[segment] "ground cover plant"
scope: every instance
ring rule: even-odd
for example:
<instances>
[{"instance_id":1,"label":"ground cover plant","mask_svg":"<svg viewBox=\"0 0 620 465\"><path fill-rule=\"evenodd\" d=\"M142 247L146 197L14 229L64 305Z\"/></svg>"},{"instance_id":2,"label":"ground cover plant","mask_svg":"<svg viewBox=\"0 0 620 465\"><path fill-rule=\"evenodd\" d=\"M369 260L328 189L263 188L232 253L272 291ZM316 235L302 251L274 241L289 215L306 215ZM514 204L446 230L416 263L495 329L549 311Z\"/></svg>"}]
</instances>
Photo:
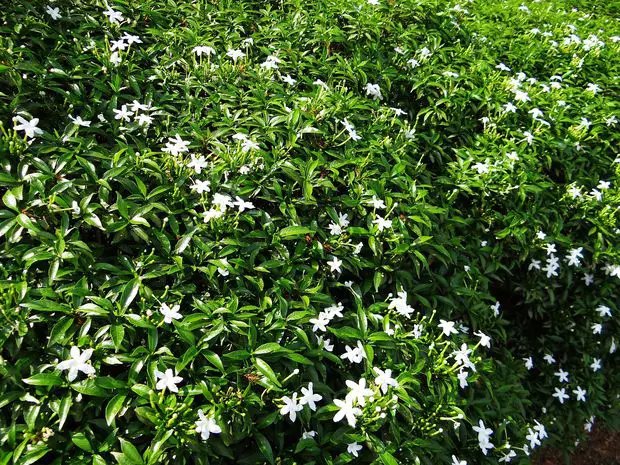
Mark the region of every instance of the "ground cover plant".
<instances>
[{"instance_id":1,"label":"ground cover plant","mask_svg":"<svg viewBox=\"0 0 620 465\"><path fill-rule=\"evenodd\" d=\"M620 265L620 123L620 13L612 2L388 0L247 1L23 1L6 4L0 15L0 464L333 464L354 463L453 464L529 463L531 453L543 443L569 450L598 422L617 426L620 381L617 366Z\"/></svg>"}]
</instances>

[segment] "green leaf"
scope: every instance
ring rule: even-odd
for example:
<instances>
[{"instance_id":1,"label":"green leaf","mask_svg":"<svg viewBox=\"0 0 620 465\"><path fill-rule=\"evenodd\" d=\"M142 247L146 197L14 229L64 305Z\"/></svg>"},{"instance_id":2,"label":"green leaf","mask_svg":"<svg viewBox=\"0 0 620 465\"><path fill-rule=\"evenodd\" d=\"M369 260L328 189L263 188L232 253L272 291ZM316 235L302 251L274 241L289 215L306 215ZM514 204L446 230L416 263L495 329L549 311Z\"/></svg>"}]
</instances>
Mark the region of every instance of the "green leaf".
<instances>
[{"instance_id":1,"label":"green leaf","mask_svg":"<svg viewBox=\"0 0 620 465\"><path fill-rule=\"evenodd\" d=\"M56 343L64 340L66 333L71 327L73 323L73 317L64 316L55 324L50 333L50 335L47 346L50 347Z\"/></svg>"},{"instance_id":2,"label":"green leaf","mask_svg":"<svg viewBox=\"0 0 620 465\"><path fill-rule=\"evenodd\" d=\"M254 363L260 372L277 387L281 387L281 385L277 378L276 374L270 366L265 361L260 358L256 358Z\"/></svg>"},{"instance_id":3,"label":"green leaf","mask_svg":"<svg viewBox=\"0 0 620 465\"><path fill-rule=\"evenodd\" d=\"M39 386L58 386L64 383L60 376L55 374L47 373L40 373L28 378L24 379L23 378L23 382L30 385Z\"/></svg>"},{"instance_id":4,"label":"green leaf","mask_svg":"<svg viewBox=\"0 0 620 465\"><path fill-rule=\"evenodd\" d=\"M132 462L136 464L142 464L143 460L141 455L135 446L122 438L119 439L121 445L121 449L124 455Z\"/></svg>"},{"instance_id":5,"label":"green leaf","mask_svg":"<svg viewBox=\"0 0 620 465\"><path fill-rule=\"evenodd\" d=\"M72 397L69 391L63 398L60 404L58 413L59 421L58 430L61 430L66 420L71 408L72 402Z\"/></svg>"},{"instance_id":6,"label":"green leaf","mask_svg":"<svg viewBox=\"0 0 620 465\"><path fill-rule=\"evenodd\" d=\"M287 240L299 238L303 237L307 234L313 235L315 232L315 230L306 227L298 226L290 226L282 229L278 232L279 235L282 239Z\"/></svg>"},{"instance_id":7,"label":"green leaf","mask_svg":"<svg viewBox=\"0 0 620 465\"><path fill-rule=\"evenodd\" d=\"M268 440L262 433L256 431L253 433L260 451L270 464L274 464L275 462L272 448Z\"/></svg>"},{"instance_id":8,"label":"green leaf","mask_svg":"<svg viewBox=\"0 0 620 465\"><path fill-rule=\"evenodd\" d=\"M253 353L253 355L259 355L268 354L284 350L287 350L280 346L280 344L273 342L269 342L271 343L266 343L258 347Z\"/></svg>"},{"instance_id":9,"label":"green leaf","mask_svg":"<svg viewBox=\"0 0 620 465\"><path fill-rule=\"evenodd\" d=\"M127 396L126 394L118 394L111 399L108 403L106 407L105 412L106 423L110 426L114 420L116 416L122 408L125 400Z\"/></svg>"},{"instance_id":10,"label":"green leaf","mask_svg":"<svg viewBox=\"0 0 620 465\"><path fill-rule=\"evenodd\" d=\"M3 196L2 198L4 205L8 208L17 212L19 212L19 208L17 206L17 199L13 193L9 190L7 190Z\"/></svg>"},{"instance_id":11,"label":"green leaf","mask_svg":"<svg viewBox=\"0 0 620 465\"><path fill-rule=\"evenodd\" d=\"M194 228L189 232L181 237L177 243L174 250L174 254L178 255L182 254L189 244L192 238L192 237L197 230L197 228Z\"/></svg>"},{"instance_id":12,"label":"green leaf","mask_svg":"<svg viewBox=\"0 0 620 465\"><path fill-rule=\"evenodd\" d=\"M74 433L71 439L74 444L81 449L87 452L93 452L92 446L91 445L89 441L86 437L83 432Z\"/></svg>"},{"instance_id":13,"label":"green leaf","mask_svg":"<svg viewBox=\"0 0 620 465\"><path fill-rule=\"evenodd\" d=\"M141 283L139 278L134 278L125 285L122 293L120 303L123 310L126 310L131 304L135 298L138 293L140 287L140 283Z\"/></svg>"},{"instance_id":14,"label":"green leaf","mask_svg":"<svg viewBox=\"0 0 620 465\"><path fill-rule=\"evenodd\" d=\"M120 349L122 343L124 338L125 330L123 324L113 324L110 329L112 339L116 350Z\"/></svg>"},{"instance_id":15,"label":"green leaf","mask_svg":"<svg viewBox=\"0 0 620 465\"><path fill-rule=\"evenodd\" d=\"M215 353L211 351L207 350L203 350L203 354L208 361L217 368L224 373L226 373L225 369L220 357Z\"/></svg>"}]
</instances>

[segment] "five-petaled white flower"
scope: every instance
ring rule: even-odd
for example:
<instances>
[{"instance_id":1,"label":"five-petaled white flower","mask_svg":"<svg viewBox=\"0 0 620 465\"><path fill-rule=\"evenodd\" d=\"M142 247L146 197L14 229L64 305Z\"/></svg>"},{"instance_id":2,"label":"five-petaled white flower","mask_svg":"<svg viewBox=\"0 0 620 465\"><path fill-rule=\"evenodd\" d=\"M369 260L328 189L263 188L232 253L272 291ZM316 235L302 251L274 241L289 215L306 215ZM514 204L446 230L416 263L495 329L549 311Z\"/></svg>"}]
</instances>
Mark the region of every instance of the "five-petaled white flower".
<instances>
[{"instance_id":1,"label":"five-petaled white flower","mask_svg":"<svg viewBox=\"0 0 620 465\"><path fill-rule=\"evenodd\" d=\"M164 322L168 324L172 323L172 319L177 320L182 318L182 315L179 313L180 305L176 304L171 309L166 303L162 303L161 306L160 311L164 317Z\"/></svg>"},{"instance_id":2,"label":"five-petaled white flower","mask_svg":"<svg viewBox=\"0 0 620 465\"><path fill-rule=\"evenodd\" d=\"M284 416L288 414L291 421L295 422L297 416L297 412L303 409L303 405L300 403L298 403L297 396L296 392L292 394L292 397L284 396L282 399L285 405L280 409L280 414Z\"/></svg>"},{"instance_id":3,"label":"five-petaled white flower","mask_svg":"<svg viewBox=\"0 0 620 465\"><path fill-rule=\"evenodd\" d=\"M187 166L192 169L198 174L202 173L202 169L207 167L208 163L203 155L198 156L194 155L196 154L191 154L191 159ZM181 146L177 145L176 148L181 148Z\"/></svg>"},{"instance_id":4,"label":"five-petaled white flower","mask_svg":"<svg viewBox=\"0 0 620 465\"><path fill-rule=\"evenodd\" d=\"M557 398L560 403L563 404L565 399L569 399L569 395L565 393L567 392L565 388L558 389L560 388L554 388L555 392L552 396Z\"/></svg>"},{"instance_id":5,"label":"five-petaled white flower","mask_svg":"<svg viewBox=\"0 0 620 465\"><path fill-rule=\"evenodd\" d=\"M352 402L355 401L359 405L363 407L366 403L365 398L373 395L374 393L372 390L366 387L366 379L361 378L358 383L350 380L346 380L346 384L350 390L345 399Z\"/></svg>"},{"instance_id":6,"label":"five-petaled white flower","mask_svg":"<svg viewBox=\"0 0 620 465\"><path fill-rule=\"evenodd\" d=\"M157 380L156 389L160 390L164 390L167 388L172 392L178 392L178 387L175 385L183 381L183 378L174 374L173 370L169 368L164 373L156 369L154 372Z\"/></svg>"},{"instance_id":7,"label":"five-petaled white flower","mask_svg":"<svg viewBox=\"0 0 620 465\"><path fill-rule=\"evenodd\" d=\"M69 115L69 119L73 122L73 124L84 127L88 127L92 124L90 120L83 120L78 114L78 116L74 118L73 116Z\"/></svg>"},{"instance_id":8,"label":"five-petaled white flower","mask_svg":"<svg viewBox=\"0 0 620 465\"><path fill-rule=\"evenodd\" d=\"M359 451L363 449L363 448L364 447L356 442L352 442L354 443L349 443L347 446L347 452L351 454L356 457L360 456L358 455Z\"/></svg>"},{"instance_id":9,"label":"five-petaled white flower","mask_svg":"<svg viewBox=\"0 0 620 465\"><path fill-rule=\"evenodd\" d=\"M169 153L175 156L182 153L189 151L188 147L190 143L181 139L178 133L174 138L170 137L166 145L161 151ZM196 171L199 173L201 171Z\"/></svg>"},{"instance_id":10,"label":"five-petaled white flower","mask_svg":"<svg viewBox=\"0 0 620 465\"><path fill-rule=\"evenodd\" d=\"M198 410L198 415L200 419L195 422L196 428L196 432L200 434L203 440L207 440L211 434L218 434L222 432L222 430L215 420L214 416L205 416L202 410Z\"/></svg>"},{"instance_id":11,"label":"five-petaled white flower","mask_svg":"<svg viewBox=\"0 0 620 465\"><path fill-rule=\"evenodd\" d=\"M194 191L195 191L199 194L205 193L206 192L210 192L210 181L206 180L207 181L197 180L196 180L192 186L190 188Z\"/></svg>"},{"instance_id":12,"label":"five-petaled white flower","mask_svg":"<svg viewBox=\"0 0 620 465\"><path fill-rule=\"evenodd\" d=\"M585 402L586 401L586 397L587 391L583 389L579 386L577 386L577 389L572 391L577 397L577 401Z\"/></svg>"},{"instance_id":13,"label":"five-petaled white flower","mask_svg":"<svg viewBox=\"0 0 620 465\"><path fill-rule=\"evenodd\" d=\"M384 371L377 367L374 367L373 370L377 375L375 378L374 382L379 386L381 391L385 394L387 393L389 386L398 387L399 385L397 381L392 376L392 369L387 369Z\"/></svg>"},{"instance_id":14,"label":"five-petaled white flower","mask_svg":"<svg viewBox=\"0 0 620 465\"><path fill-rule=\"evenodd\" d=\"M440 324L438 325L442 330L444 335L449 336L452 334L458 334L458 332L455 328L455 323L451 321L445 321L447 320L440 319Z\"/></svg>"},{"instance_id":15,"label":"five-petaled white flower","mask_svg":"<svg viewBox=\"0 0 620 465\"><path fill-rule=\"evenodd\" d=\"M27 137L33 138L37 135L43 134L43 130L37 127L38 126L39 118L33 118L29 121L19 115L18 115L13 118L14 123L20 123L14 125L14 130L19 131L24 131Z\"/></svg>"},{"instance_id":16,"label":"five-petaled white flower","mask_svg":"<svg viewBox=\"0 0 620 465\"><path fill-rule=\"evenodd\" d=\"M70 359L63 361L57 364L56 368L62 371L69 370L68 379L72 383L75 379L80 371L88 375L95 374L95 369L91 364L87 363L93 354L93 349L87 349L82 352L81 353L79 347L73 346L70 350Z\"/></svg>"},{"instance_id":17,"label":"five-petaled white flower","mask_svg":"<svg viewBox=\"0 0 620 465\"><path fill-rule=\"evenodd\" d=\"M335 273L339 273L341 272L341 268L340 268L343 262L341 260L334 256L332 260L327 262L328 266L330 267L331 271Z\"/></svg>"},{"instance_id":18,"label":"five-petaled white flower","mask_svg":"<svg viewBox=\"0 0 620 465\"><path fill-rule=\"evenodd\" d=\"M121 12L115 10L108 6L106 11L103 12L104 15L108 17L108 18L111 23L118 24L124 20L124 17Z\"/></svg>"},{"instance_id":19,"label":"five-petaled white flower","mask_svg":"<svg viewBox=\"0 0 620 465\"><path fill-rule=\"evenodd\" d=\"M356 421L356 416L362 414L362 410L357 407L354 407L350 399L344 400L334 399L334 404L340 409L335 415L333 419L334 422L338 422L345 418L351 427L355 427Z\"/></svg>"},{"instance_id":20,"label":"five-petaled white flower","mask_svg":"<svg viewBox=\"0 0 620 465\"><path fill-rule=\"evenodd\" d=\"M302 396L299 400L301 405L308 405L312 411L316 411L316 402L322 400L322 396L319 394L313 392L313 384L314 383L310 382L307 388L301 387Z\"/></svg>"},{"instance_id":21,"label":"five-petaled white flower","mask_svg":"<svg viewBox=\"0 0 620 465\"><path fill-rule=\"evenodd\" d=\"M236 201L232 204L234 205L238 208L239 212L244 212L242 211L253 209L255 208L253 203L245 201L240 197L236 195Z\"/></svg>"},{"instance_id":22,"label":"five-petaled white flower","mask_svg":"<svg viewBox=\"0 0 620 465\"><path fill-rule=\"evenodd\" d=\"M245 53L242 51L238 49L232 49L227 51L226 55L232 59L234 63L240 58L241 58L245 57Z\"/></svg>"},{"instance_id":23,"label":"five-petaled white flower","mask_svg":"<svg viewBox=\"0 0 620 465\"><path fill-rule=\"evenodd\" d=\"M60 9L57 7L53 7L49 4L46 8L46 13L51 16L52 19L55 20L61 19L62 17L60 13Z\"/></svg>"}]
</instances>

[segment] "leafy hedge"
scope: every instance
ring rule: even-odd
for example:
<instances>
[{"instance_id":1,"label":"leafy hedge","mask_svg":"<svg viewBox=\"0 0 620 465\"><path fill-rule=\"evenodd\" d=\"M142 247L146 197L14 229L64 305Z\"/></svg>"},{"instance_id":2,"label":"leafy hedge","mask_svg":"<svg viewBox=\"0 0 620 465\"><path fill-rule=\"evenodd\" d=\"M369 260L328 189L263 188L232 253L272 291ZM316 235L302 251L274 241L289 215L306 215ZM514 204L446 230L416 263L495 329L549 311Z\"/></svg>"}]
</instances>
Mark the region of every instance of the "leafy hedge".
<instances>
[{"instance_id":1,"label":"leafy hedge","mask_svg":"<svg viewBox=\"0 0 620 465\"><path fill-rule=\"evenodd\" d=\"M555 442L569 448L597 421L617 424L620 381L617 366L620 259L620 135L620 28L613 5L554 1L455 2L442 0L188 1L16 1L1 10L0 41L0 242L0 464L314 464L373 463L438 464L524 463L540 443Z\"/></svg>"}]
</instances>

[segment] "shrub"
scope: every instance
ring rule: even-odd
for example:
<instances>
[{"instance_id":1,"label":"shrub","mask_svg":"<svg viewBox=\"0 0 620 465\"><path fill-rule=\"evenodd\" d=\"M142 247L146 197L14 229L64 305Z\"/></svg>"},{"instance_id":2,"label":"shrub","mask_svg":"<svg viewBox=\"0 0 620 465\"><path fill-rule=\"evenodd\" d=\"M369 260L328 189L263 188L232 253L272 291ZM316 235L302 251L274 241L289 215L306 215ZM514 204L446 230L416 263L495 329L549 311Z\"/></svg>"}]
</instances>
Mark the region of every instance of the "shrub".
<instances>
[{"instance_id":1,"label":"shrub","mask_svg":"<svg viewBox=\"0 0 620 465\"><path fill-rule=\"evenodd\" d=\"M616 316L620 275L618 117L620 31L611 6L585 4L586 13L557 1L521 2L374 1L190 2L18 2L3 10L0 42L1 121L0 300L0 464L326 463L441 464L523 462L543 440L571 447L598 418L613 426L618 413L619 380L614 365L620 333Z\"/></svg>"}]
</instances>

